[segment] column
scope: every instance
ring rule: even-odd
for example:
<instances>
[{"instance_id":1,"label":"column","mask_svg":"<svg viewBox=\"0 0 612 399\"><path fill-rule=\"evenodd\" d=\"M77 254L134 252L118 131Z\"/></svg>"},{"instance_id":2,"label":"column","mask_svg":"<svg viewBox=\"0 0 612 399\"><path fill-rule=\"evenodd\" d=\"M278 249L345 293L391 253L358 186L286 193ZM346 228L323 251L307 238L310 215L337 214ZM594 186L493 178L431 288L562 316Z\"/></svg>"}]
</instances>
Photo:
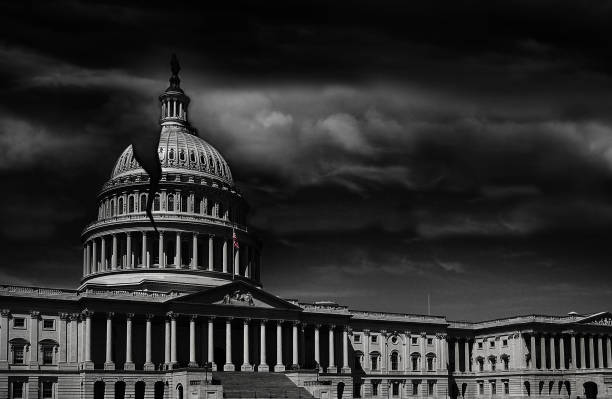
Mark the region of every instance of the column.
<instances>
[{"instance_id":1,"label":"column","mask_svg":"<svg viewBox=\"0 0 612 399\"><path fill-rule=\"evenodd\" d=\"M228 243L226 239L223 240L222 253L222 259L223 271L224 273L228 273Z\"/></svg>"},{"instance_id":2,"label":"column","mask_svg":"<svg viewBox=\"0 0 612 399\"><path fill-rule=\"evenodd\" d=\"M100 268L103 272L107 269L106 262L106 240L104 236L99 237L101 241L100 260L100 264L101 264Z\"/></svg>"},{"instance_id":3,"label":"column","mask_svg":"<svg viewBox=\"0 0 612 399\"><path fill-rule=\"evenodd\" d=\"M192 259L191 268L194 270L198 269L198 233L193 233L192 250Z\"/></svg>"},{"instance_id":4,"label":"column","mask_svg":"<svg viewBox=\"0 0 612 399\"><path fill-rule=\"evenodd\" d=\"M454 371L456 372L460 372L460 362L459 343L459 338L455 338L454 351L455 349L454 358ZM423 360L424 359L420 360L423 361Z\"/></svg>"},{"instance_id":5,"label":"column","mask_svg":"<svg viewBox=\"0 0 612 399\"><path fill-rule=\"evenodd\" d=\"M170 359L171 367L175 366L177 362L177 314L173 312L170 312L171 339L170 352Z\"/></svg>"},{"instance_id":6,"label":"column","mask_svg":"<svg viewBox=\"0 0 612 399\"><path fill-rule=\"evenodd\" d=\"M577 367L577 358L576 341L576 337L574 332L570 332L570 346L571 364L570 368L572 369L576 369Z\"/></svg>"},{"instance_id":7,"label":"column","mask_svg":"<svg viewBox=\"0 0 612 399\"><path fill-rule=\"evenodd\" d=\"M556 352L555 347L555 334L551 334L549 338L550 352L550 369L555 370L556 368L556 360L555 356Z\"/></svg>"},{"instance_id":8,"label":"column","mask_svg":"<svg viewBox=\"0 0 612 399\"><path fill-rule=\"evenodd\" d=\"M537 367L537 359L536 344L536 340L535 333L532 333L530 339L530 369L536 369Z\"/></svg>"},{"instance_id":9,"label":"column","mask_svg":"<svg viewBox=\"0 0 612 399\"><path fill-rule=\"evenodd\" d=\"M145 359L144 370L154 370L154 365L152 362L152 318L155 316L152 314L146 314L146 325L145 348Z\"/></svg>"},{"instance_id":10,"label":"column","mask_svg":"<svg viewBox=\"0 0 612 399\"><path fill-rule=\"evenodd\" d=\"M126 354L125 359L124 370L135 370L135 366L132 359L133 352L132 349L132 322L134 315L133 313L128 313L126 316Z\"/></svg>"},{"instance_id":11,"label":"column","mask_svg":"<svg viewBox=\"0 0 612 399\"><path fill-rule=\"evenodd\" d=\"M117 247L117 239L116 234L112 234L112 248L111 265L111 269L116 271L118 262L117 261L118 256Z\"/></svg>"},{"instance_id":12,"label":"column","mask_svg":"<svg viewBox=\"0 0 612 399\"><path fill-rule=\"evenodd\" d=\"M540 358L541 356L540 363L540 369L545 369L547 368L546 355L546 344L545 335L541 333L540 338Z\"/></svg>"},{"instance_id":13,"label":"column","mask_svg":"<svg viewBox=\"0 0 612 399\"><path fill-rule=\"evenodd\" d=\"M189 330L189 367L197 367L196 356L196 323L197 315L191 315L190 319Z\"/></svg>"},{"instance_id":14,"label":"column","mask_svg":"<svg viewBox=\"0 0 612 399\"><path fill-rule=\"evenodd\" d=\"M593 335L589 335L589 368L595 368L595 354L594 339Z\"/></svg>"},{"instance_id":15,"label":"column","mask_svg":"<svg viewBox=\"0 0 612 399\"><path fill-rule=\"evenodd\" d=\"M321 371L322 371L320 359L320 324L315 324L314 327L314 358L316 363L316 367ZM366 356L364 353L364 357ZM366 336L367 338L367 333Z\"/></svg>"},{"instance_id":16,"label":"column","mask_svg":"<svg viewBox=\"0 0 612 399\"><path fill-rule=\"evenodd\" d=\"M603 338L601 334L599 334L597 338L597 346L598 358L598 362L597 367L600 368L604 368L603 359Z\"/></svg>"},{"instance_id":17,"label":"column","mask_svg":"<svg viewBox=\"0 0 612 399\"><path fill-rule=\"evenodd\" d=\"M208 270L213 272L214 268L214 235L209 235L208 244Z\"/></svg>"},{"instance_id":18,"label":"column","mask_svg":"<svg viewBox=\"0 0 612 399\"><path fill-rule=\"evenodd\" d=\"M127 232L126 235L126 269L131 269L133 265L132 258L131 232Z\"/></svg>"},{"instance_id":19,"label":"column","mask_svg":"<svg viewBox=\"0 0 612 399\"><path fill-rule=\"evenodd\" d=\"M104 370L115 370L115 365L113 361L112 352L112 319L115 313L112 312L108 312L106 320L106 354L104 366Z\"/></svg>"},{"instance_id":20,"label":"column","mask_svg":"<svg viewBox=\"0 0 612 399\"><path fill-rule=\"evenodd\" d=\"M440 355L439 370L444 371L446 370L447 354L447 341L446 337L448 337L444 334L440 334ZM408 334L407 339L410 339L410 336ZM406 359L406 363L408 363L409 359Z\"/></svg>"},{"instance_id":21,"label":"column","mask_svg":"<svg viewBox=\"0 0 612 399\"><path fill-rule=\"evenodd\" d=\"M241 367L241 371L253 371L253 367L250 363L249 352L249 319L244 319L243 322L243 363Z\"/></svg>"},{"instance_id":22,"label":"column","mask_svg":"<svg viewBox=\"0 0 612 399\"><path fill-rule=\"evenodd\" d=\"M177 231L176 234L176 246L175 255L176 253L175 260L175 267L177 268L181 268L182 259L181 256L181 246L182 248L181 241L181 233Z\"/></svg>"},{"instance_id":23,"label":"column","mask_svg":"<svg viewBox=\"0 0 612 399\"><path fill-rule=\"evenodd\" d=\"M606 338L606 343L607 353L606 357L607 361L607 368L612 368L612 340L610 336L608 335Z\"/></svg>"},{"instance_id":24,"label":"column","mask_svg":"<svg viewBox=\"0 0 612 399\"><path fill-rule=\"evenodd\" d=\"M160 268L164 268L165 267L164 250L164 246L163 231L159 231L158 252L159 263L158 263Z\"/></svg>"},{"instance_id":25,"label":"column","mask_svg":"<svg viewBox=\"0 0 612 399\"><path fill-rule=\"evenodd\" d=\"M260 361L256 371L261 372L269 372L269 367L266 360L266 320L261 320L260 325Z\"/></svg>"},{"instance_id":26,"label":"column","mask_svg":"<svg viewBox=\"0 0 612 399\"><path fill-rule=\"evenodd\" d=\"M74 313L69 316L68 323L68 340L67 349L69 352L68 358L68 362L73 365L76 365L79 360L79 356L78 352L79 344L83 345L82 344L83 338L79 340L78 333L79 335L78 328L79 314Z\"/></svg>"},{"instance_id":27,"label":"column","mask_svg":"<svg viewBox=\"0 0 612 399\"><path fill-rule=\"evenodd\" d=\"M560 362L559 366L561 370L565 370L566 368L565 354L564 337L562 332L559 337L559 356Z\"/></svg>"},{"instance_id":28,"label":"column","mask_svg":"<svg viewBox=\"0 0 612 399\"><path fill-rule=\"evenodd\" d=\"M226 362L224 366L224 371L235 371L235 367L232 361L232 354L231 331L231 322L232 318L226 318L226 335Z\"/></svg>"},{"instance_id":29,"label":"column","mask_svg":"<svg viewBox=\"0 0 612 399\"><path fill-rule=\"evenodd\" d=\"M164 363L166 368L169 367L171 361L170 344L171 346L170 340L171 342L171 332L170 321L168 317L165 320L165 330L164 359Z\"/></svg>"},{"instance_id":30,"label":"column","mask_svg":"<svg viewBox=\"0 0 612 399\"><path fill-rule=\"evenodd\" d=\"M274 372L280 372L285 371L285 367L283 363L282 348L282 321L278 319L276 329L276 364L274 368Z\"/></svg>"},{"instance_id":31,"label":"column","mask_svg":"<svg viewBox=\"0 0 612 399\"><path fill-rule=\"evenodd\" d=\"M68 330L69 314L65 313L59 313L58 333L59 337L59 356L58 363L60 363L60 367L67 362L67 353L69 341L68 338Z\"/></svg>"},{"instance_id":32,"label":"column","mask_svg":"<svg viewBox=\"0 0 612 399\"><path fill-rule=\"evenodd\" d=\"M464 355L465 353L464 364L464 370L465 372L469 372L470 370L470 358L471 358L470 354L469 343L469 339L466 338L464 345L464 351L465 349Z\"/></svg>"},{"instance_id":33,"label":"column","mask_svg":"<svg viewBox=\"0 0 612 399\"><path fill-rule=\"evenodd\" d=\"M350 366L349 368L348 353L348 328L346 325L343 329L343 333L342 337L343 341L343 363L341 371L343 373L350 373L351 371Z\"/></svg>"},{"instance_id":34,"label":"column","mask_svg":"<svg viewBox=\"0 0 612 399\"><path fill-rule=\"evenodd\" d=\"M83 276L85 276L89 274L88 267L89 267L87 259L87 245L83 246Z\"/></svg>"},{"instance_id":35,"label":"column","mask_svg":"<svg viewBox=\"0 0 612 399\"><path fill-rule=\"evenodd\" d=\"M39 327L40 311L30 311L30 329L29 327L30 335L30 345L31 343L30 352L30 368L38 368L39 360L39 344L38 346L39 338Z\"/></svg>"},{"instance_id":36,"label":"column","mask_svg":"<svg viewBox=\"0 0 612 399\"><path fill-rule=\"evenodd\" d=\"M84 309L83 313L85 317L85 337L84 341L85 347L85 352L84 356L85 366L86 369L93 369L93 364L91 355L92 343L92 318L93 312Z\"/></svg>"},{"instance_id":37,"label":"column","mask_svg":"<svg viewBox=\"0 0 612 399\"><path fill-rule=\"evenodd\" d=\"M235 248L235 251L233 261L233 274L235 275L239 275L240 273L240 248Z\"/></svg>"},{"instance_id":38,"label":"column","mask_svg":"<svg viewBox=\"0 0 612 399\"><path fill-rule=\"evenodd\" d=\"M581 362L580 367L581 369L585 369L586 367L586 362L585 343L585 339L584 335L581 334L580 337L580 356Z\"/></svg>"},{"instance_id":39,"label":"column","mask_svg":"<svg viewBox=\"0 0 612 399\"><path fill-rule=\"evenodd\" d=\"M212 371L216 371L217 369L216 365L214 361L214 317L209 317L208 322L208 327L207 332L208 336L207 359L210 364Z\"/></svg>"},{"instance_id":40,"label":"column","mask_svg":"<svg viewBox=\"0 0 612 399\"><path fill-rule=\"evenodd\" d=\"M93 273L96 271L93 269L93 265L91 261L91 242L88 242L86 246L86 260L87 266L89 273Z\"/></svg>"},{"instance_id":41,"label":"column","mask_svg":"<svg viewBox=\"0 0 612 399\"><path fill-rule=\"evenodd\" d=\"M95 238L91 241L93 241L92 248L92 269L97 272L100 271L98 265L97 246L97 241Z\"/></svg>"},{"instance_id":42,"label":"column","mask_svg":"<svg viewBox=\"0 0 612 399\"><path fill-rule=\"evenodd\" d=\"M245 250L245 264L244 277L249 278L250 276L250 272L249 253L249 246L247 245L244 246Z\"/></svg>"},{"instance_id":43,"label":"column","mask_svg":"<svg viewBox=\"0 0 612 399\"><path fill-rule=\"evenodd\" d=\"M147 244L147 235L146 231L143 231L142 234L142 254L141 252L142 264L143 268L148 268L150 267L148 259Z\"/></svg>"},{"instance_id":44,"label":"column","mask_svg":"<svg viewBox=\"0 0 612 399\"><path fill-rule=\"evenodd\" d=\"M420 364L420 368L422 371L426 371L426 342L427 336L426 332L421 332L419 340L420 344L420 358L419 356ZM389 354L385 350L385 355L383 359L386 359L383 363L386 367L387 361ZM461 368L457 356L457 362L455 366L457 372Z\"/></svg>"},{"instance_id":45,"label":"column","mask_svg":"<svg viewBox=\"0 0 612 399\"><path fill-rule=\"evenodd\" d=\"M330 373L336 373L337 371L335 364L334 356L335 352L334 347L334 330L335 326L330 324L329 329L329 362L327 372Z\"/></svg>"},{"instance_id":46,"label":"column","mask_svg":"<svg viewBox=\"0 0 612 399\"><path fill-rule=\"evenodd\" d=\"M299 365L298 344L298 323L297 321L293 321L292 326L292 361L291 368L294 369L299 369Z\"/></svg>"}]
</instances>

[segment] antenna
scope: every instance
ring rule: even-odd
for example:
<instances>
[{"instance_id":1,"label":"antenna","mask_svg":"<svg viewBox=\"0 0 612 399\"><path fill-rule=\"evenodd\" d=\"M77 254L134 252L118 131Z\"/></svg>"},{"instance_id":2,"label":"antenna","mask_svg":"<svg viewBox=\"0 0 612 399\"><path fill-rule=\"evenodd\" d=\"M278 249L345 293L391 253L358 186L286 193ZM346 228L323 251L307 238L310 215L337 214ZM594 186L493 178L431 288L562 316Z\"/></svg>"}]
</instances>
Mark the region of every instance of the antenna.
<instances>
[{"instance_id":1,"label":"antenna","mask_svg":"<svg viewBox=\"0 0 612 399\"><path fill-rule=\"evenodd\" d=\"M428 313L426 314L431 315L430 297L430 295L428 292L427 299L427 303Z\"/></svg>"}]
</instances>

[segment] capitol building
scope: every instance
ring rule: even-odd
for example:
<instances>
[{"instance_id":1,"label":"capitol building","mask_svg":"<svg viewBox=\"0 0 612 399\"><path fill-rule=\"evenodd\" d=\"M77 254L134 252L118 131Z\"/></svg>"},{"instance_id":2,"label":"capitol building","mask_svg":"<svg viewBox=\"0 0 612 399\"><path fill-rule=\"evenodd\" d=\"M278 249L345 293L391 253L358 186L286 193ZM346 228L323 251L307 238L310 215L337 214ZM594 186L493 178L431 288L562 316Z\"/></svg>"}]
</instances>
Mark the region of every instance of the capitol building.
<instances>
[{"instance_id":1,"label":"capitol building","mask_svg":"<svg viewBox=\"0 0 612 399\"><path fill-rule=\"evenodd\" d=\"M181 87L175 62L169 86L160 96L160 137L158 151L162 174L154 191L148 173L139 165L131 145L122 152L97 198L97 214L82 232L82 280L75 289L62 289L0 285L0 398L123 399L321 398L326 399L372 398L537 398L612 398L612 313L556 315L527 315L477 322L457 322L441 316L362 311L327 301L308 303L284 299L264 290L261 274L262 243L248 226L249 205L238 189L226 159L189 124L188 111L190 100ZM154 224L145 211L151 201Z\"/></svg>"}]
</instances>

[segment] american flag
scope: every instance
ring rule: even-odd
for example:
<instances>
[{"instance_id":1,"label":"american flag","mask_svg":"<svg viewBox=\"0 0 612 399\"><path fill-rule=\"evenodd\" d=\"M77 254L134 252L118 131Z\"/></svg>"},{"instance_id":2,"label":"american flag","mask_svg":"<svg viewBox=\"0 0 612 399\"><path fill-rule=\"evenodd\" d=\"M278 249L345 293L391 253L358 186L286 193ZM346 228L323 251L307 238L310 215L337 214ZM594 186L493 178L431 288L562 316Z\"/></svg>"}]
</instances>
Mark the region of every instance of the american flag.
<instances>
[{"instance_id":1,"label":"american flag","mask_svg":"<svg viewBox=\"0 0 612 399\"><path fill-rule=\"evenodd\" d=\"M239 249L239 245L237 237L234 228L233 231L233 235L232 233L233 243L233 248Z\"/></svg>"}]
</instances>

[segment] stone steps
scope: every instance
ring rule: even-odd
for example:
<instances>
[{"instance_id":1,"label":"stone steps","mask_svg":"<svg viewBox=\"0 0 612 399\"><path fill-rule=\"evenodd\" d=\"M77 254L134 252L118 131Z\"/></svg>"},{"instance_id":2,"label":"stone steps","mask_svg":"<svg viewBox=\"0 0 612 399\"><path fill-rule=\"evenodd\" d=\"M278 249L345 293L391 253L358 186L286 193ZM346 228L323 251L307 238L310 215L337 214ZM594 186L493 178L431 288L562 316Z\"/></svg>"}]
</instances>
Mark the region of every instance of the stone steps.
<instances>
[{"instance_id":1,"label":"stone steps","mask_svg":"<svg viewBox=\"0 0 612 399\"><path fill-rule=\"evenodd\" d=\"M224 397L229 399L250 398L275 398L304 399L313 399L313 397L305 388L296 386L288 377L281 373L234 372L213 372L213 382L223 385Z\"/></svg>"}]
</instances>

